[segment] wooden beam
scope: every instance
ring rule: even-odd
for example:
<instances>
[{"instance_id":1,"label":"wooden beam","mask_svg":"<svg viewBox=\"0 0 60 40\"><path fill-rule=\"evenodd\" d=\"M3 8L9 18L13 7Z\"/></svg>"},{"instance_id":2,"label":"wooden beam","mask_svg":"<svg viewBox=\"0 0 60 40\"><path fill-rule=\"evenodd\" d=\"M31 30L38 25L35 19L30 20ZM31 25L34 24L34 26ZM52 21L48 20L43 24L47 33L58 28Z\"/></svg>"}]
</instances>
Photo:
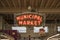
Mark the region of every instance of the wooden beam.
<instances>
[{"instance_id":1,"label":"wooden beam","mask_svg":"<svg viewBox=\"0 0 60 40\"><path fill-rule=\"evenodd\" d=\"M60 9L38 9L39 12L60 12Z\"/></svg>"},{"instance_id":2,"label":"wooden beam","mask_svg":"<svg viewBox=\"0 0 60 40\"><path fill-rule=\"evenodd\" d=\"M27 5L26 0L24 0L24 8L27 8L27 6L26 3Z\"/></svg>"},{"instance_id":3,"label":"wooden beam","mask_svg":"<svg viewBox=\"0 0 60 40\"><path fill-rule=\"evenodd\" d=\"M53 0L48 0L45 6L45 8L48 8L50 5L52 1Z\"/></svg>"},{"instance_id":4,"label":"wooden beam","mask_svg":"<svg viewBox=\"0 0 60 40\"><path fill-rule=\"evenodd\" d=\"M29 4L30 6L31 4L31 0L28 0Z\"/></svg>"},{"instance_id":5,"label":"wooden beam","mask_svg":"<svg viewBox=\"0 0 60 40\"><path fill-rule=\"evenodd\" d=\"M21 0L21 4L23 8L24 6L24 0Z\"/></svg>"},{"instance_id":6,"label":"wooden beam","mask_svg":"<svg viewBox=\"0 0 60 40\"><path fill-rule=\"evenodd\" d=\"M51 8L55 5L56 1L57 0L53 0L53 1L50 7Z\"/></svg>"},{"instance_id":7,"label":"wooden beam","mask_svg":"<svg viewBox=\"0 0 60 40\"><path fill-rule=\"evenodd\" d=\"M20 4L20 0L18 0L19 7L19 9L21 5Z\"/></svg>"},{"instance_id":8,"label":"wooden beam","mask_svg":"<svg viewBox=\"0 0 60 40\"><path fill-rule=\"evenodd\" d=\"M38 8L37 5L38 5L38 1L37 0L34 2L36 2L35 6L36 4L36 8Z\"/></svg>"},{"instance_id":9,"label":"wooden beam","mask_svg":"<svg viewBox=\"0 0 60 40\"><path fill-rule=\"evenodd\" d=\"M36 8L36 0L33 0L32 4L34 4L32 6L34 7L32 8Z\"/></svg>"},{"instance_id":10,"label":"wooden beam","mask_svg":"<svg viewBox=\"0 0 60 40\"><path fill-rule=\"evenodd\" d=\"M60 1L56 6L57 9L60 4Z\"/></svg>"},{"instance_id":11,"label":"wooden beam","mask_svg":"<svg viewBox=\"0 0 60 40\"><path fill-rule=\"evenodd\" d=\"M33 1L29 0L32 1L30 3L33 9L35 5L34 2L36 3L35 0L31 0Z\"/></svg>"},{"instance_id":12,"label":"wooden beam","mask_svg":"<svg viewBox=\"0 0 60 40\"><path fill-rule=\"evenodd\" d=\"M37 6L38 4L38 8L40 8L41 2L43 0L39 0Z\"/></svg>"},{"instance_id":13,"label":"wooden beam","mask_svg":"<svg viewBox=\"0 0 60 40\"><path fill-rule=\"evenodd\" d=\"M38 3L39 7L40 8L42 0L39 0L39 5Z\"/></svg>"},{"instance_id":14,"label":"wooden beam","mask_svg":"<svg viewBox=\"0 0 60 40\"><path fill-rule=\"evenodd\" d=\"M6 9L2 8L4 9L0 9L0 13L11 12L15 13L18 12L28 12L28 10L23 8L22 9L24 10L22 10L18 8L9 8L11 9L7 8ZM60 14L60 9L40 9L36 12L45 12L43 13L48 12L57 12L55 13L59 12Z\"/></svg>"},{"instance_id":15,"label":"wooden beam","mask_svg":"<svg viewBox=\"0 0 60 40\"><path fill-rule=\"evenodd\" d=\"M42 8L43 4L44 1L42 0L41 3L40 8Z\"/></svg>"},{"instance_id":16,"label":"wooden beam","mask_svg":"<svg viewBox=\"0 0 60 40\"><path fill-rule=\"evenodd\" d=\"M12 1L15 8L16 8L16 6L14 0L10 0Z\"/></svg>"},{"instance_id":17,"label":"wooden beam","mask_svg":"<svg viewBox=\"0 0 60 40\"><path fill-rule=\"evenodd\" d=\"M0 0L0 1L4 8L5 7L6 7L4 3Z\"/></svg>"},{"instance_id":18,"label":"wooden beam","mask_svg":"<svg viewBox=\"0 0 60 40\"><path fill-rule=\"evenodd\" d=\"M8 0L6 0L6 1L9 6L10 9L10 5Z\"/></svg>"},{"instance_id":19,"label":"wooden beam","mask_svg":"<svg viewBox=\"0 0 60 40\"><path fill-rule=\"evenodd\" d=\"M45 8L45 7L47 0L42 0L41 3L40 8Z\"/></svg>"}]
</instances>

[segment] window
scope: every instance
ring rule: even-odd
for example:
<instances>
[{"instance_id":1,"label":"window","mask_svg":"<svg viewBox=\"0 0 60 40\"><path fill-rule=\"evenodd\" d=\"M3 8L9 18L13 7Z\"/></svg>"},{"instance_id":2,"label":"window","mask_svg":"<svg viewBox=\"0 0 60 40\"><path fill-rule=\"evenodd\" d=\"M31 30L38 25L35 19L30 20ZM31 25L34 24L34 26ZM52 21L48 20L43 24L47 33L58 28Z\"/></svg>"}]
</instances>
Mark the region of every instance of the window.
<instances>
[{"instance_id":1,"label":"window","mask_svg":"<svg viewBox=\"0 0 60 40\"><path fill-rule=\"evenodd\" d=\"M26 33L26 27L12 27L12 30L16 30L20 33Z\"/></svg>"},{"instance_id":2,"label":"window","mask_svg":"<svg viewBox=\"0 0 60 40\"><path fill-rule=\"evenodd\" d=\"M57 29L58 31L59 33L60 31L60 27L59 25Z\"/></svg>"},{"instance_id":3,"label":"window","mask_svg":"<svg viewBox=\"0 0 60 40\"><path fill-rule=\"evenodd\" d=\"M42 27L34 27L34 33L39 33L39 29L44 28ZM48 31L48 27L45 27L44 29L47 34Z\"/></svg>"}]
</instances>

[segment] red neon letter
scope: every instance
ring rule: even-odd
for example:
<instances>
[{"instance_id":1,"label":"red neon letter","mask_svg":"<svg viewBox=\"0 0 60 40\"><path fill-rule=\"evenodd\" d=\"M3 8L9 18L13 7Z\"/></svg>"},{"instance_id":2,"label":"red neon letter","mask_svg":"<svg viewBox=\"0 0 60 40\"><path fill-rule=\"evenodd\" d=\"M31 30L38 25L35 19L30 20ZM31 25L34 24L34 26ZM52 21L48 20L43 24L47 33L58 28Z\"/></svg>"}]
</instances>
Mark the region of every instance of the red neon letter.
<instances>
[{"instance_id":1,"label":"red neon letter","mask_svg":"<svg viewBox=\"0 0 60 40\"><path fill-rule=\"evenodd\" d=\"M19 25L22 25L23 22L21 21L19 21Z\"/></svg>"},{"instance_id":2,"label":"red neon letter","mask_svg":"<svg viewBox=\"0 0 60 40\"><path fill-rule=\"evenodd\" d=\"M38 21L38 25L42 24L41 23L41 21Z\"/></svg>"},{"instance_id":3,"label":"red neon letter","mask_svg":"<svg viewBox=\"0 0 60 40\"><path fill-rule=\"evenodd\" d=\"M28 15L28 18L31 19L32 17L32 15Z\"/></svg>"},{"instance_id":4,"label":"red neon letter","mask_svg":"<svg viewBox=\"0 0 60 40\"><path fill-rule=\"evenodd\" d=\"M23 21L23 25L26 25L26 21Z\"/></svg>"},{"instance_id":5,"label":"red neon letter","mask_svg":"<svg viewBox=\"0 0 60 40\"><path fill-rule=\"evenodd\" d=\"M34 19L37 19L38 16L36 15L34 15Z\"/></svg>"},{"instance_id":6,"label":"red neon letter","mask_svg":"<svg viewBox=\"0 0 60 40\"><path fill-rule=\"evenodd\" d=\"M27 21L27 25L30 25L30 21Z\"/></svg>"},{"instance_id":7,"label":"red neon letter","mask_svg":"<svg viewBox=\"0 0 60 40\"><path fill-rule=\"evenodd\" d=\"M15 18L18 20L20 20L20 16L19 16Z\"/></svg>"},{"instance_id":8,"label":"red neon letter","mask_svg":"<svg viewBox=\"0 0 60 40\"><path fill-rule=\"evenodd\" d=\"M36 26L37 25L37 21L34 21L34 25Z\"/></svg>"},{"instance_id":9,"label":"red neon letter","mask_svg":"<svg viewBox=\"0 0 60 40\"><path fill-rule=\"evenodd\" d=\"M33 25L34 25L33 22L32 20L30 24Z\"/></svg>"},{"instance_id":10,"label":"red neon letter","mask_svg":"<svg viewBox=\"0 0 60 40\"><path fill-rule=\"evenodd\" d=\"M27 19L27 16L25 15L23 15L25 20L26 17Z\"/></svg>"}]
</instances>

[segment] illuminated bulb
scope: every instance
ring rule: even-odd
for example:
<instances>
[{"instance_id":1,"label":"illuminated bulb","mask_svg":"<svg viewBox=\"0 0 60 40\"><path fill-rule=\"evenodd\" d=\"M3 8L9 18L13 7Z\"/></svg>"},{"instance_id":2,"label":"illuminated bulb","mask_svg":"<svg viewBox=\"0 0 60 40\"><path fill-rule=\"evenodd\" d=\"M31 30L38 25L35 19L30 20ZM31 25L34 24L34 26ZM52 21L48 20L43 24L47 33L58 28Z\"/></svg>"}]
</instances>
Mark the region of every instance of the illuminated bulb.
<instances>
[{"instance_id":1,"label":"illuminated bulb","mask_svg":"<svg viewBox=\"0 0 60 40\"><path fill-rule=\"evenodd\" d=\"M31 10L31 6L28 6L28 10Z\"/></svg>"}]
</instances>

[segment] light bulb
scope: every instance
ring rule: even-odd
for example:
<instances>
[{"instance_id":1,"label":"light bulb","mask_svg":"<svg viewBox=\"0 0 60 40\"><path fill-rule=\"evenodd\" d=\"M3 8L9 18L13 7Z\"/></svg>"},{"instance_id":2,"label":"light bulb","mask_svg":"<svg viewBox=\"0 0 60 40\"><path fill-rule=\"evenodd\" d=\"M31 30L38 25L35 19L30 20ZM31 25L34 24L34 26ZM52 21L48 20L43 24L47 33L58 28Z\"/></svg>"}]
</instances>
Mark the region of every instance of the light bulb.
<instances>
[{"instance_id":1,"label":"light bulb","mask_svg":"<svg viewBox=\"0 0 60 40\"><path fill-rule=\"evenodd\" d=\"M31 6L28 6L28 10L31 10Z\"/></svg>"}]
</instances>

